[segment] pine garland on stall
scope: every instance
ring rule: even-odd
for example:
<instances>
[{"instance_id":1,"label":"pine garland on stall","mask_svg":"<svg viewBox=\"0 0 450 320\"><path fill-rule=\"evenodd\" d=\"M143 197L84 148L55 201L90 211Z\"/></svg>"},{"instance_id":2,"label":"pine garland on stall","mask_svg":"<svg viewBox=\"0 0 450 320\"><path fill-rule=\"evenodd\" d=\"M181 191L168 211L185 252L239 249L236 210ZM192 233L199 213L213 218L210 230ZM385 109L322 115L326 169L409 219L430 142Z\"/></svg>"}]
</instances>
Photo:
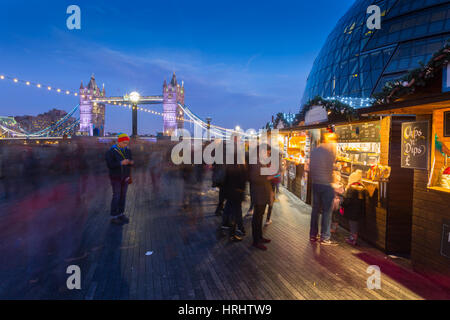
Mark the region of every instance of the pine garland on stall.
<instances>
[{"instance_id":1,"label":"pine garland on stall","mask_svg":"<svg viewBox=\"0 0 450 320\"><path fill-rule=\"evenodd\" d=\"M431 60L426 65L422 65L421 67L414 70L409 73L404 77L395 81L387 82L381 92L374 95L375 100L374 105L387 104L407 95L412 94L420 87L425 87L430 80L434 78L443 67L449 63L450 59L450 43L446 43L448 44L432 56Z\"/></svg>"},{"instance_id":2,"label":"pine garland on stall","mask_svg":"<svg viewBox=\"0 0 450 320\"><path fill-rule=\"evenodd\" d=\"M300 122L305 120L306 113L314 106L321 106L325 108L328 113L329 119L331 121L338 121L342 120L351 121L358 119L358 115L355 109L349 105L341 102L337 100L326 100L319 96L317 96L306 104L300 112L296 117L296 122Z\"/></svg>"}]
</instances>

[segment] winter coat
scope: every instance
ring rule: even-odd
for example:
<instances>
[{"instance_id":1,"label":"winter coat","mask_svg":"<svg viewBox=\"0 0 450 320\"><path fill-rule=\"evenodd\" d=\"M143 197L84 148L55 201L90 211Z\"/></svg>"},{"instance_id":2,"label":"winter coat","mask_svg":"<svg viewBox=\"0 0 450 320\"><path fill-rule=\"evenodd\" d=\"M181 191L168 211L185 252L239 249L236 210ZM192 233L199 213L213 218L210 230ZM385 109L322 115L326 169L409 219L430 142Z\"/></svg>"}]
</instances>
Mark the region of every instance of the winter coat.
<instances>
[{"instance_id":1,"label":"winter coat","mask_svg":"<svg viewBox=\"0 0 450 320\"><path fill-rule=\"evenodd\" d=\"M269 205L273 204L274 200L274 193L271 182L268 178L269 177L261 174L261 169L262 167L259 163L254 165L250 165L249 173L251 194L252 202L256 205Z\"/></svg>"},{"instance_id":2,"label":"winter coat","mask_svg":"<svg viewBox=\"0 0 450 320\"><path fill-rule=\"evenodd\" d=\"M350 185L345 192L344 197L344 201L343 205L344 211L344 216L348 219L353 221L357 221L364 215L365 209L365 199L366 189L362 184L358 183L353 183L355 184Z\"/></svg>"},{"instance_id":3,"label":"winter coat","mask_svg":"<svg viewBox=\"0 0 450 320\"><path fill-rule=\"evenodd\" d=\"M244 200L245 196L246 183L248 179L247 167L244 165L233 164L235 165L227 165L226 168L224 182L223 186L224 190L224 195L225 199L232 201L241 202Z\"/></svg>"},{"instance_id":4,"label":"winter coat","mask_svg":"<svg viewBox=\"0 0 450 320\"><path fill-rule=\"evenodd\" d=\"M131 166L127 165L128 166L122 166L120 162L126 159L132 160L131 150L127 148L121 149L123 154L120 153L117 145L113 145L106 153L105 158L109 171L109 175L112 180L121 180L121 181L125 179L131 175Z\"/></svg>"}]
</instances>

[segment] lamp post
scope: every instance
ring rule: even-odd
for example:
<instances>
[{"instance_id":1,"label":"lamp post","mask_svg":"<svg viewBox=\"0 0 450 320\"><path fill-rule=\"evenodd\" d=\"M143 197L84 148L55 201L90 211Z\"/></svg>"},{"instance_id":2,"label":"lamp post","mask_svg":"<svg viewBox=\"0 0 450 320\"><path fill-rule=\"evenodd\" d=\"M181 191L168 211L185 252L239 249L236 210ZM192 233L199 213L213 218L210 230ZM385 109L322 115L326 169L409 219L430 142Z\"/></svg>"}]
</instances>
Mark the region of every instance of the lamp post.
<instances>
[{"instance_id":1,"label":"lamp post","mask_svg":"<svg viewBox=\"0 0 450 320\"><path fill-rule=\"evenodd\" d=\"M210 141L211 139L210 131L212 118L208 117L207 119L206 117L207 125L207 141Z\"/></svg>"},{"instance_id":2,"label":"lamp post","mask_svg":"<svg viewBox=\"0 0 450 320\"><path fill-rule=\"evenodd\" d=\"M132 102L132 137L136 138L138 135L137 122L138 108L138 104L140 100L140 94L137 92L132 92L129 97L131 102Z\"/></svg>"}]
</instances>

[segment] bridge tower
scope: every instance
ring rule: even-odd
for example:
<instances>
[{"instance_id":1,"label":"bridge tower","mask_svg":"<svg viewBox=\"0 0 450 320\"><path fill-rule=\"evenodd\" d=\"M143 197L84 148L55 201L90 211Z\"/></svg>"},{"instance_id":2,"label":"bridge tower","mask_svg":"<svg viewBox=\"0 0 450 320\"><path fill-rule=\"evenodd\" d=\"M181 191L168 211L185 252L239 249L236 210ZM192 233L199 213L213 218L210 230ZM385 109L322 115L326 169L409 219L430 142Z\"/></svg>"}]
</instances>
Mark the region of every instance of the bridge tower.
<instances>
[{"instance_id":1,"label":"bridge tower","mask_svg":"<svg viewBox=\"0 0 450 320\"><path fill-rule=\"evenodd\" d=\"M79 128L80 135L87 136L104 136L105 120L105 105L100 103L93 103L92 99L102 98L105 97L105 91L104 84L102 90L99 89L96 83L94 75L92 75L88 85L85 88L82 81L81 83L79 95L80 99L80 130Z\"/></svg>"},{"instance_id":2,"label":"bridge tower","mask_svg":"<svg viewBox=\"0 0 450 320\"><path fill-rule=\"evenodd\" d=\"M176 129L180 129L184 128L184 114L182 110L178 105L178 103L184 106L184 82L182 82L181 87L178 83L174 71L171 82L168 85L165 79L163 86L163 101L164 135L169 136L173 134Z\"/></svg>"}]
</instances>

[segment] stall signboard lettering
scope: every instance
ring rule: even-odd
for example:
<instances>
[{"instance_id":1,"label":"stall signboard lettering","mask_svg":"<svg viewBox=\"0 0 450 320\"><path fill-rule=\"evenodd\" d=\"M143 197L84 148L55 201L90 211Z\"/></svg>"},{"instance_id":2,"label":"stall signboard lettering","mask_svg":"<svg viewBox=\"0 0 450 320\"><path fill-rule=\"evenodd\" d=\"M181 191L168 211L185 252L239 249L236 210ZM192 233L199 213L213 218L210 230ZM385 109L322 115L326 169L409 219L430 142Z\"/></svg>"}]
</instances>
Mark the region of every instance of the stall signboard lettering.
<instances>
[{"instance_id":1,"label":"stall signboard lettering","mask_svg":"<svg viewBox=\"0 0 450 320\"><path fill-rule=\"evenodd\" d=\"M307 125L324 122L328 121L328 114L325 108L321 106L312 106L310 110L305 114L305 125Z\"/></svg>"},{"instance_id":2,"label":"stall signboard lettering","mask_svg":"<svg viewBox=\"0 0 450 320\"><path fill-rule=\"evenodd\" d=\"M450 258L450 221L448 221L443 224L442 236L441 247L441 255L446 257L449 258Z\"/></svg>"},{"instance_id":3,"label":"stall signboard lettering","mask_svg":"<svg viewBox=\"0 0 450 320\"><path fill-rule=\"evenodd\" d=\"M428 170L429 147L430 143L429 132L429 121L421 121L419 122L408 122L402 124L401 158L401 168Z\"/></svg>"},{"instance_id":4,"label":"stall signboard lettering","mask_svg":"<svg viewBox=\"0 0 450 320\"><path fill-rule=\"evenodd\" d=\"M358 142L362 143L367 142L380 142L380 132L381 126L379 121L372 122L339 126L335 127L335 132L338 137L339 142L347 143L350 142Z\"/></svg>"},{"instance_id":5,"label":"stall signboard lettering","mask_svg":"<svg viewBox=\"0 0 450 320\"><path fill-rule=\"evenodd\" d=\"M442 91L445 92L450 92L450 64L447 64L443 69L443 80Z\"/></svg>"}]
</instances>

